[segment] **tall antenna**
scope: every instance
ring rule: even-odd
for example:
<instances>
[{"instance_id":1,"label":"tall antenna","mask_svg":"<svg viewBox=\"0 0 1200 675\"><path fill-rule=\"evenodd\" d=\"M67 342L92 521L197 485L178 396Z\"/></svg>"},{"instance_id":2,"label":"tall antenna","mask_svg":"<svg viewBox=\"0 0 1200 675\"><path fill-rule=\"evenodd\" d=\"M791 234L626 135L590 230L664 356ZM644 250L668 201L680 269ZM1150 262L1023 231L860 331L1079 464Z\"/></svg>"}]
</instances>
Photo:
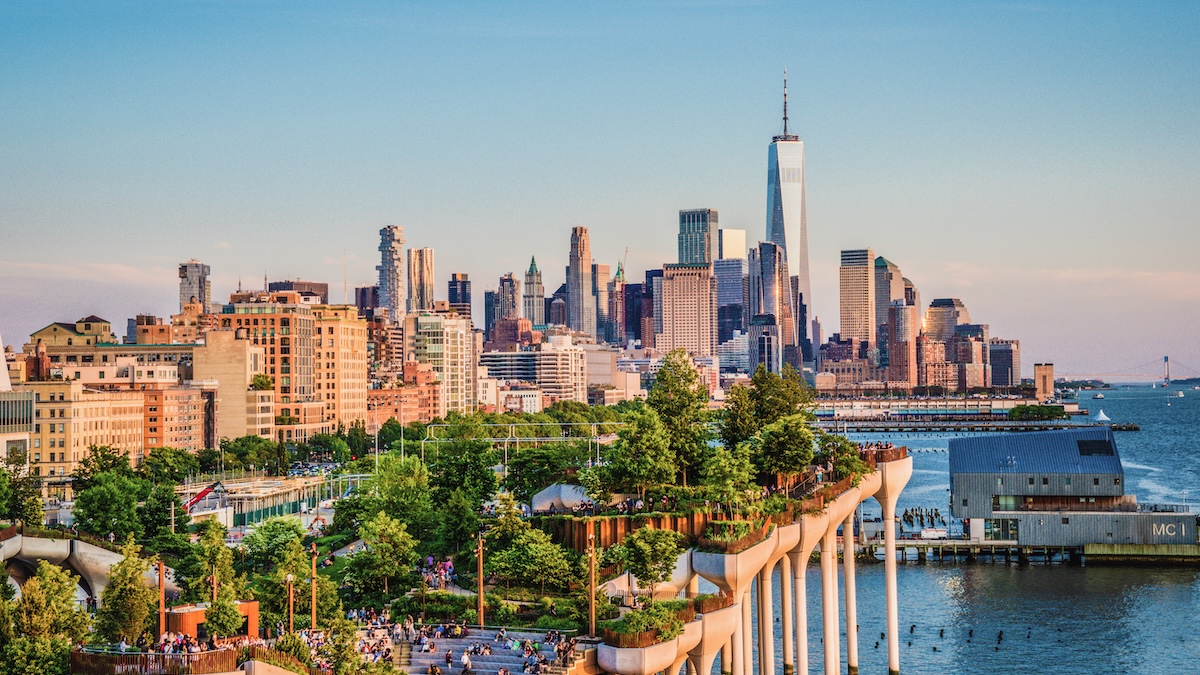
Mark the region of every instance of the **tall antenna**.
<instances>
[{"instance_id":1,"label":"tall antenna","mask_svg":"<svg viewBox=\"0 0 1200 675\"><path fill-rule=\"evenodd\" d=\"M787 70L785 66L784 70L783 85L783 135L788 136L788 121L787 98Z\"/></svg>"}]
</instances>

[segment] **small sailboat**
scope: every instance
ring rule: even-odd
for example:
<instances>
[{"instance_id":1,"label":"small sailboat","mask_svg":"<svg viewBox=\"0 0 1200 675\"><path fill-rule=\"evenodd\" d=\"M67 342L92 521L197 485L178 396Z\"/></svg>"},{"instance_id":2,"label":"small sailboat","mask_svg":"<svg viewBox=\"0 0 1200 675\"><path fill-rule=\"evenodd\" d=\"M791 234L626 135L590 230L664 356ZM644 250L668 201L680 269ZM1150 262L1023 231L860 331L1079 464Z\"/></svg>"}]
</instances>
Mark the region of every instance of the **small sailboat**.
<instances>
[{"instance_id":1,"label":"small sailboat","mask_svg":"<svg viewBox=\"0 0 1200 675\"><path fill-rule=\"evenodd\" d=\"M1175 396L1178 398L1183 398L1184 394L1182 390L1176 392Z\"/></svg>"}]
</instances>

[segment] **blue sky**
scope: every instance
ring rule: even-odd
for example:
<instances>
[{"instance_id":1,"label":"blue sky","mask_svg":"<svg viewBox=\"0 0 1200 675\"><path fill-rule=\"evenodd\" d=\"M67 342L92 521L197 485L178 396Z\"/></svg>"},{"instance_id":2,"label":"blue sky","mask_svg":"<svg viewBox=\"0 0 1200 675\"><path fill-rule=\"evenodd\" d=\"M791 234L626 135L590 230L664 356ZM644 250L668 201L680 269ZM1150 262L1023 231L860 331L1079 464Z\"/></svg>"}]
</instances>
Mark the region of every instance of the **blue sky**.
<instances>
[{"instance_id":1,"label":"blue sky","mask_svg":"<svg viewBox=\"0 0 1200 675\"><path fill-rule=\"evenodd\" d=\"M0 335L16 345L45 323L97 313L118 323L135 313L176 310L175 263L196 256L213 266L217 295L262 277L327 279L340 301L344 259L349 287L373 281L378 228L403 224L410 245L435 247L440 296L451 272L469 272L477 296L536 255L550 290L562 282L571 226L589 226L596 260L614 265L626 252L633 273L674 260L678 209L716 207L724 224L763 237L767 144L780 127L780 71L789 68L792 129L805 139L815 308L828 333L837 329L837 251L868 246L897 263L927 300L955 295L996 335L1022 339L1024 362L1054 361L1062 372L1139 374L1167 353L1183 374L1200 375L1200 328L1200 154L1200 5L1193 3L776 3L716 2L594 3L6 2L0 6L0 321Z\"/></svg>"}]
</instances>

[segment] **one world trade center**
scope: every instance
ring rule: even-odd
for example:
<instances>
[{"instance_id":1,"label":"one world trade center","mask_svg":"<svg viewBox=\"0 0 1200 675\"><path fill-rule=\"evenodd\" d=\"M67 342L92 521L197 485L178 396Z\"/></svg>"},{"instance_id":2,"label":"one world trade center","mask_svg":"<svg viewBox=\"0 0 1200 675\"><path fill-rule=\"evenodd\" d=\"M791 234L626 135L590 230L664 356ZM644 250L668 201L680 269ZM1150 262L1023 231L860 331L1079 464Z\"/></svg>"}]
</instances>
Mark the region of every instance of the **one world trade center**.
<instances>
[{"instance_id":1,"label":"one world trade center","mask_svg":"<svg viewBox=\"0 0 1200 675\"><path fill-rule=\"evenodd\" d=\"M766 230L767 240L776 244L785 251L788 267L794 274L790 277L793 325L792 336L780 336L784 346L784 361L798 368L811 371L813 359L813 346L808 336L808 323L810 318L811 296L805 193L804 146L798 136L790 133L788 127L786 70L785 69L783 97L783 132L773 137L768 156L767 223Z\"/></svg>"}]
</instances>

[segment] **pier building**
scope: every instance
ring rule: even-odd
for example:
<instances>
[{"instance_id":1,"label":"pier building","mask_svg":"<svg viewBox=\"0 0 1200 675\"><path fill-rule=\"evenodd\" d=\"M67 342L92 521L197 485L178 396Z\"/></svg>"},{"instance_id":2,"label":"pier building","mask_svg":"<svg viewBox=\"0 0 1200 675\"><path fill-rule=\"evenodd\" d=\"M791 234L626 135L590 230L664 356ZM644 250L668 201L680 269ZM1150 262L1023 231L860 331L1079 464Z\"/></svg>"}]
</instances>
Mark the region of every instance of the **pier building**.
<instances>
[{"instance_id":1,"label":"pier building","mask_svg":"<svg viewBox=\"0 0 1200 675\"><path fill-rule=\"evenodd\" d=\"M964 529L971 542L1015 545L1019 547L1083 548L1098 545L1132 547L1128 550L1153 555L1153 547L1197 544L1197 518L1186 505L1138 503L1135 495L1126 493L1124 473L1112 430L1105 426L952 439L949 446L951 513L964 521Z\"/></svg>"}]
</instances>

